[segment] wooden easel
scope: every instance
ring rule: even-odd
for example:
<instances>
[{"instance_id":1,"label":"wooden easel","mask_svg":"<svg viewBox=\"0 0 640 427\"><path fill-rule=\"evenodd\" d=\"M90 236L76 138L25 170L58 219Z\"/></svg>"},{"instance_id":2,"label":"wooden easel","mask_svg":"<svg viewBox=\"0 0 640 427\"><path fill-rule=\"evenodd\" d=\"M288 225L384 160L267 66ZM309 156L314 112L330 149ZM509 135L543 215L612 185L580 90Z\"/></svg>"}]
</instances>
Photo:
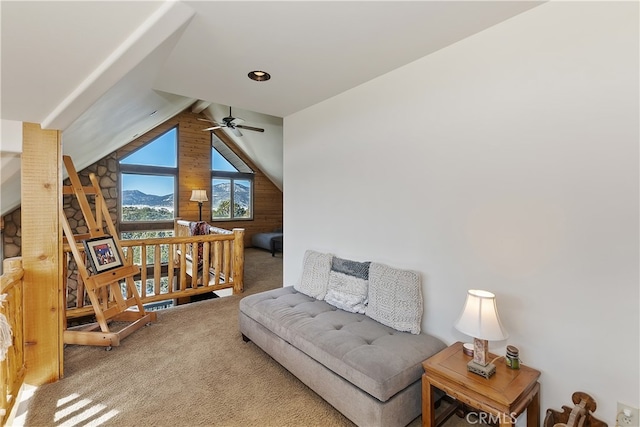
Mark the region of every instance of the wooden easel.
<instances>
[{"instance_id":1,"label":"wooden easel","mask_svg":"<svg viewBox=\"0 0 640 427\"><path fill-rule=\"evenodd\" d=\"M133 277L141 271L137 265L127 264L113 223L94 174L89 174L92 186L83 188L70 156L62 156L71 184L63 187L63 195L74 195L77 199L89 230L88 234L74 235L64 212L61 212L64 233L78 268L78 272L84 282L86 290L95 313L96 323L65 330L63 340L65 344L73 344L103 346L109 350L113 346L118 346L121 340L150 322L157 320L155 312L146 313L142 304ZM86 264L85 256L78 247L78 241L109 235L113 237L118 254L125 264L119 267L92 275ZM130 323L118 331L111 331L108 324L113 321ZM87 198L87 194L95 196L95 218ZM126 282L126 299L119 285L122 281ZM104 232L103 222L106 223L108 233Z\"/></svg>"}]
</instances>

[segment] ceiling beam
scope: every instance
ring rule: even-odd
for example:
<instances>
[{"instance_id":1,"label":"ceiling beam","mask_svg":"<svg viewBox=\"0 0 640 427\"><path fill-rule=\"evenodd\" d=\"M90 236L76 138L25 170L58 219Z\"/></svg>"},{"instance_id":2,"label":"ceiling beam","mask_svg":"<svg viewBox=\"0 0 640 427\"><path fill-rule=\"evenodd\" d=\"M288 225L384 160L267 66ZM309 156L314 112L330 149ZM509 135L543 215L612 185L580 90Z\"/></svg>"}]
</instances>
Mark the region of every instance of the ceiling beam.
<instances>
[{"instance_id":1,"label":"ceiling beam","mask_svg":"<svg viewBox=\"0 0 640 427\"><path fill-rule=\"evenodd\" d=\"M211 105L211 102L204 101L202 100L198 100L192 107L191 111L196 114L199 114Z\"/></svg>"},{"instance_id":2,"label":"ceiling beam","mask_svg":"<svg viewBox=\"0 0 640 427\"><path fill-rule=\"evenodd\" d=\"M181 28L194 16L195 11L183 2L166 1L135 31L57 106L42 122L42 129L65 129L114 85L136 66L164 41Z\"/></svg>"}]
</instances>

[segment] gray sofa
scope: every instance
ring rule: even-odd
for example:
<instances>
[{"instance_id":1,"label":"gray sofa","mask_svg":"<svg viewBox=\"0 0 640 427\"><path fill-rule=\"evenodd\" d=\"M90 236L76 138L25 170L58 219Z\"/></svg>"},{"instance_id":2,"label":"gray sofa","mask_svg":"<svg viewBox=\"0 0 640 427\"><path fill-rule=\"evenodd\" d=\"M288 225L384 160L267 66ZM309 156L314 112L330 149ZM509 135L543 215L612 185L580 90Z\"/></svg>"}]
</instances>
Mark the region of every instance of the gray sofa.
<instances>
[{"instance_id":1,"label":"gray sofa","mask_svg":"<svg viewBox=\"0 0 640 427\"><path fill-rule=\"evenodd\" d=\"M423 372L421 362L446 347L442 341L419 330L422 313L421 287L417 273L396 269L376 263L359 263L307 250L301 283L295 285L247 296L240 301L239 327L244 339L253 342L353 422L361 426L405 426L421 414L421 376Z\"/></svg>"}]
</instances>

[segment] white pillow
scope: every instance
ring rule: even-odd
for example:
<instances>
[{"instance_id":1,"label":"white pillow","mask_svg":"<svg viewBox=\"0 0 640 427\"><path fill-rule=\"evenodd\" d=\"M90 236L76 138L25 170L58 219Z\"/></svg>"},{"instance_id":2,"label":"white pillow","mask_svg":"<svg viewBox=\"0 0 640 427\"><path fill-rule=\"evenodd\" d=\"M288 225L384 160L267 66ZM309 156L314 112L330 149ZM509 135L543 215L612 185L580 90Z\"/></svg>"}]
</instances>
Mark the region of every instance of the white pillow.
<instances>
[{"instance_id":1,"label":"white pillow","mask_svg":"<svg viewBox=\"0 0 640 427\"><path fill-rule=\"evenodd\" d=\"M421 321L423 313L423 302L421 288L420 277L418 273L413 271L397 269L378 263L371 263L369 271L369 285L368 304L365 314L376 321L399 331L404 331L419 334L421 330Z\"/></svg>"},{"instance_id":2,"label":"white pillow","mask_svg":"<svg viewBox=\"0 0 640 427\"><path fill-rule=\"evenodd\" d=\"M328 303L338 308L349 312L358 313L365 313L368 295L368 284L369 268L370 262L359 262L333 257L331 270L329 276L328 290L324 299Z\"/></svg>"},{"instance_id":3,"label":"white pillow","mask_svg":"<svg viewBox=\"0 0 640 427\"><path fill-rule=\"evenodd\" d=\"M303 259L303 270L301 280L299 284L294 284L294 289L306 295L320 300L324 299L327 291L331 266L333 255L307 250Z\"/></svg>"}]
</instances>

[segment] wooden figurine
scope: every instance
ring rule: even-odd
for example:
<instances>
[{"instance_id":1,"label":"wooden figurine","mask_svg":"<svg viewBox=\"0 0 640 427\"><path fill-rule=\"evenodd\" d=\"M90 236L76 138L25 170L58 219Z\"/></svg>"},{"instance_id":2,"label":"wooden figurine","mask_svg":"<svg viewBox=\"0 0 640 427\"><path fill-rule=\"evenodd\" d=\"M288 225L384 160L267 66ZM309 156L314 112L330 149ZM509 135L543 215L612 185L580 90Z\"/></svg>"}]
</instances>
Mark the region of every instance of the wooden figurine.
<instances>
[{"instance_id":1,"label":"wooden figurine","mask_svg":"<svg viewBox=\"0 0 640 427\"><path fill-rule=\"evenodd\" d=\"M572 408L562 405L562 412L552 409L547 410L543 426L546 427L608 427L606 423L592 416L591 412L595 412L597 406L595 401L589 394L582 392L575 392L572 396L572 401L576 405Z\"/></svg>"}]
</instances>

